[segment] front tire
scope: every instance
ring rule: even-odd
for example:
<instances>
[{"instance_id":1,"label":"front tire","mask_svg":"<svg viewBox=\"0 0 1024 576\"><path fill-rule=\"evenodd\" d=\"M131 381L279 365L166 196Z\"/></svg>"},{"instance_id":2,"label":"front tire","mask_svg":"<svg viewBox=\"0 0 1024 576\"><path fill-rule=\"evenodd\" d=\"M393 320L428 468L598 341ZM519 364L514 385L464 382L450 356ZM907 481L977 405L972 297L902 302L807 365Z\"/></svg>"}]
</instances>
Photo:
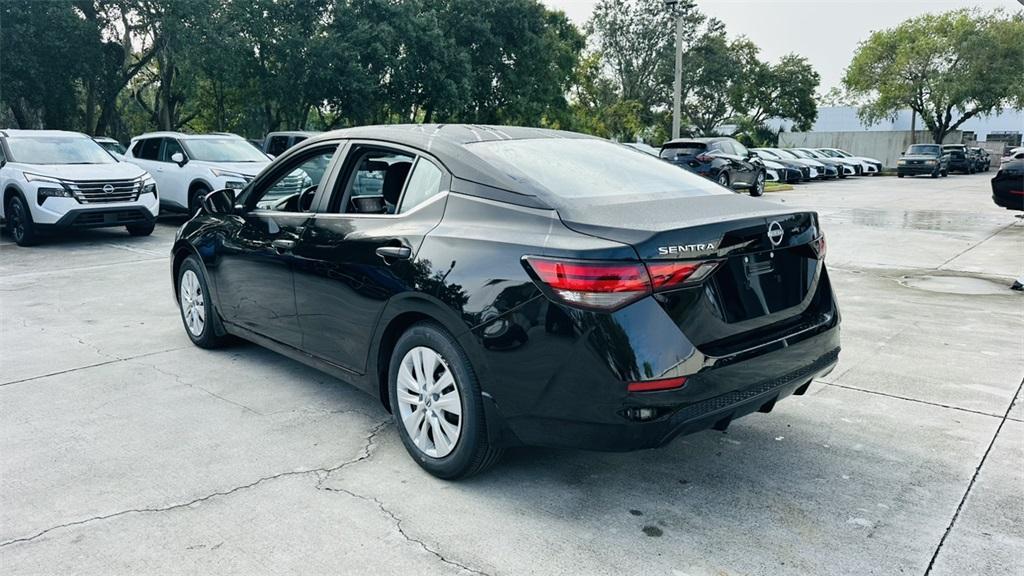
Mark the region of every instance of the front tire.
<instances>
[{"instance_id":1,"label":"front tire","mask_svg":"<svg viewBox=\"0 0 1024 576\"><path fill-rule=\"evenodd\" d=\"M211 191L207 186L199 184L191 192L189 200L189 217L195 216L196 213L202 205L202 201Z\"/></svg>"},{"instance_id":2,"label":"front tire","mask_svg":"<svg viewBox=\"0 0 1024 576\"><path fill-rule=\"evenodd\" d=\"M480 472L493 465L503 452L489 443L480 386L468 357L456 340L441 326L433 322L420 322L411 327L399 338L390 360L388 378L390 406L402 441L410 455L424 470L439 478L451 480L467 477Z\"/></svg>"},{"instance_id":3,"label":"front tire","mask_svg":"<svg viewBox=\"0 0 1024 576\"><path fill-rule=\"evenodd\" d=\"M729 176L727 172L723 170L719 174L716 179L717 183L723 187L730 188L730 181Z\"/></svg>"},{"instance_id":4,"label":"front tire","mask_svg":"<svg viewBox=\"0 0 1024 576\"><path fill-rule=\"evenodd\" d=\"M16 244L23 247L27 247L35 245L39 242L39 235L33 221L30 210L20 195L15 194L11 197L6 208L6 212L7 228Z\"/></svg>"},{"instance_id":5,"label":"front tire","mask_svg":"<svg viewBox=\"0 0 1024 576\"><path fill-rule=\"evenodd\" d=\"M758 197L764 195L766 177L764 172L762 170L755 179L755 183L751 189L750 195L753 197Z\"/></svg>"},{"instance_id":6,"label":"front tire","mask_svg":"<svg viewBox=\"0 0 1024 576\"><path fill-rule=\"evenodd\" d=\"M207 349L220 348L229 340L221 325L215 310L203 267L196 256L188 256L179 269L177 282L179 307L186 334L195 345Z\"/></svg>"},{"instance_id":7,"label":"front tire","mask_svg":"<svg viewBox=\"0 0 1024 576\"><path fill-rule=\"evenodd\" d=\"M126 225L126 229L131 236L148 236L152 234L155 228L155 221L154 223L142 224L132 224Z\"/></svg>"}]
</instances>

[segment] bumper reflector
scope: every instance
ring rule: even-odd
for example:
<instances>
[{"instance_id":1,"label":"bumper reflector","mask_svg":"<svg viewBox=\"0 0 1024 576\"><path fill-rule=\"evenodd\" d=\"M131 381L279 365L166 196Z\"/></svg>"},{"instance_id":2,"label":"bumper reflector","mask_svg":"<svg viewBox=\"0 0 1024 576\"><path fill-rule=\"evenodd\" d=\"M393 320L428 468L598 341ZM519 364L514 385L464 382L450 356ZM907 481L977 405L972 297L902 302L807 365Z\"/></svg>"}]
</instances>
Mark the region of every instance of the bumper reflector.
<instances>
[{"instance_id":1,"label":"bumper reflector","mask_svg":"<svg viewBox=\"0 0 1024 576\"><path fill-rule=\"evenodd\" d=\"M628 392L644 392L668 390L681 388L685 385L686 377L671 378L657 380L634 382L628 383L627 388Z\"/></svg>"}]
</instances>

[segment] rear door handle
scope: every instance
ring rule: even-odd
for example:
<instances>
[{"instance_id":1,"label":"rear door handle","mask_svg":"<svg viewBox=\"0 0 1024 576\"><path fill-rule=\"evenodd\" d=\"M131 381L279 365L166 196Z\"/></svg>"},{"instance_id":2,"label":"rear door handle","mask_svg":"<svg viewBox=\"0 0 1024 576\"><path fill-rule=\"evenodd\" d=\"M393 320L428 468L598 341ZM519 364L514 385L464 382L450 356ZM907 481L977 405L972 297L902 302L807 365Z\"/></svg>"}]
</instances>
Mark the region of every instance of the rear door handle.
<instances>
[{"instance_id":1,"label":"rear door handle","mask_svg":"<svg viewBox=\"0 0 1024 576\"><path fill-rule=\"evenodd\" d=\"M294 248L296 243L294 240L282 239L277 239L272 242L273 247L278 253L282 253L290 251Z\"/></svg>"},{"instance_id":2,"label":"rear door handle","mask_svg":"<svg viewBox=\"0 0 1024 576\"><path fill-rule=\"evenodd\" d=\"M408 260L412 255L412 249L406 246L383 246L376 249L376 254L387 262L389 259L400 260Z\"/></svg>"}]
</instances>

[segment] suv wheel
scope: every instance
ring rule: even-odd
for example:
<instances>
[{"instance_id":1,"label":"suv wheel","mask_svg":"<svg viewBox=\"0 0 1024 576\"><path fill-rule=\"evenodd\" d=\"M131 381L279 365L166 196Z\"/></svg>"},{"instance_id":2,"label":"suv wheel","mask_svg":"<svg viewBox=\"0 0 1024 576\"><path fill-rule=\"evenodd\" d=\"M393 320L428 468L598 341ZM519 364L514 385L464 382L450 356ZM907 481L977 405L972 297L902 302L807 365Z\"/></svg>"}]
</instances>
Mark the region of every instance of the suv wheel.
<instances>
[{"instance_id":1,"label":"suv wheel","mask_svg":"<svg viewBox=\"0 0 1024 576\"><path fill-rule=\"evenodd\" d=\"M7 226L10 233L17 245L25 247L35 245L38 241L38 235L29 209L20 195L14 194L8 202L6 209L6 214Z\"/></svg>"},{"instance_id":2,"label":"suv wheel","mask_svg":"<svg viewBox=\"0 0 1024 576\"><path fill-rule=\"evenodd\" d=\"M202 200L212 191L207 186L203 185L197 185L192 191L189 200L189 217L193 217L200 208L202 204Z\"/></svg>"},{"instance_id":3,"label":"suv wheel","mask_svg":"<svg viewBox=\"0 0 1024 576\"><path fill-rule=\"evenodd\" d=\"M442 479L458 479L478 473L493 465L503 451L490 445L488 437L480 387L468 357L454 338L441 326L433 322L422 322L412 326L400 337L391 356L388 375L388 386L391 410L402 441L410 455L424 470Z\"/></svg>"},{"instance_id":4,"label":"suv wheel","mask_svg":"<svg viewBox=\"0 0 1024 576\"><path fill-rule=\"evenodd\" d=\"M184 326L187 334L194 344L202 348L216 348L225 344L228 338L220 324L210 294L203 267L195 256L188 256L182 264L178 274L178 302Z\"/></svg>"},{"instance_id":5,"label":"suv wheel","mask_svg":"<svg viewBox=\"0 0 1024 576\"><path fill-rule=\"evenodd\" d=\"M155 228L155 221L154 223L142 224L130 224L125 226L131 236L147 236L151 235Z\"/></svg>"},{"instance_id":6,"label":"suv wheel","mask_svg":"<svg viewBox=\"0 0 1024 576\"><path fill-rule=\"evenodd\" d=\"M719 173L716 180L718 184L724 187L729 188L730 186L729 182L730 182L728 173L724 170Z\"/></svg>"},{"instance_id":7,"label":"suv wheel","mask_svg":"<svg viewBox=\"0 0 1024 576\"><path fill-rule=\"evenodd\" d=\"M766 177L764 171L759 172L751 189L751 196L758 197L763 195L765 189L765 185Z\"/></svg>"}]
</instances>

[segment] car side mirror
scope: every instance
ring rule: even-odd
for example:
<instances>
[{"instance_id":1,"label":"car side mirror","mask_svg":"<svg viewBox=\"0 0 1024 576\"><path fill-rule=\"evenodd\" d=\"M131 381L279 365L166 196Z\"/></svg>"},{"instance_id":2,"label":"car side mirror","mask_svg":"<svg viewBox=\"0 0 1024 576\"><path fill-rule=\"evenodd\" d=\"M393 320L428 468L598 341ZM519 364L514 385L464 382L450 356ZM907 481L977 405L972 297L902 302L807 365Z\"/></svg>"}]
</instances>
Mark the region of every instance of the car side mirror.
<instances>
[{"instance_id":1,"label":"car side mirror","mask_svg":"<svg viewBox=\"0 0 1024 576\"><path fill-rule=\"evenodd\" d=\"M208 214L217 215L233 214L235 210L235 195L232 189L225 188L207 194L202 200L201 204L203 208Z\"/></svg>"},{"instance_id":2,"label":"car side mirror","mask_svg":"<svg viewBox=\"0 0 1024 576\"><path fill-rule=\"evenodd\" d=\"M174 152L171 157L171 160L176 163L180 166L184 166L188 161L185 157L183 153L179 152Z\"/></svg>"}]
</instances>

